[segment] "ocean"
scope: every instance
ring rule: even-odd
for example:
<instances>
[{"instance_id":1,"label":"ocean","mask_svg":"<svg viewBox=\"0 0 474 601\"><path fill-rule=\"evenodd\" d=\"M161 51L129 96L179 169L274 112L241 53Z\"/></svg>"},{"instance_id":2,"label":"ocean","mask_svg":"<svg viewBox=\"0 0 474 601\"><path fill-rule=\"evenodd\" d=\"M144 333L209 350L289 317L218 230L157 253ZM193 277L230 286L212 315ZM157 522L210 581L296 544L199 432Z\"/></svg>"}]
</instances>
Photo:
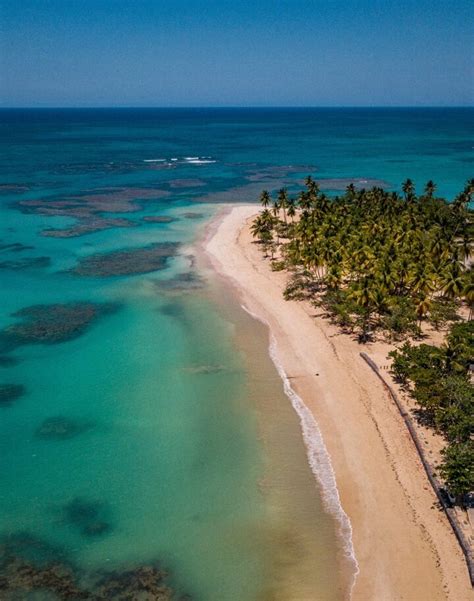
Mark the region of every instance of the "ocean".
<instances>
[{"instance_id":1,"label":"ocean","mask_svg":"<svg viewBox=\"0 0 474 601\"><path fill-rule=\"evenodd\" d=\"M394 190L409 176L419 189L431 178L451 201L473 174L474 109L6 109L0 111L0 464L0 544L4 553L0 568L12 588L26 585L15 568L28 563L36 574L52 562L79 586L104 588L104 579L119 578L123 590L136 586L140 566L153 565L165 571L169 598L203 601L286 601L308 599L335 601L347 596L351 578L336 509L325 506L324 494L309 467L299 421L268 352L268 331L240 308L238 301L196 253L196 244L222 202L257 202L261 189L297 191L306 175L312 175L329 194L336 194L354 180L360 186L380 185ZM54 600L58 590L47 586L25 598Z\"/></svg>"}]
</instances>

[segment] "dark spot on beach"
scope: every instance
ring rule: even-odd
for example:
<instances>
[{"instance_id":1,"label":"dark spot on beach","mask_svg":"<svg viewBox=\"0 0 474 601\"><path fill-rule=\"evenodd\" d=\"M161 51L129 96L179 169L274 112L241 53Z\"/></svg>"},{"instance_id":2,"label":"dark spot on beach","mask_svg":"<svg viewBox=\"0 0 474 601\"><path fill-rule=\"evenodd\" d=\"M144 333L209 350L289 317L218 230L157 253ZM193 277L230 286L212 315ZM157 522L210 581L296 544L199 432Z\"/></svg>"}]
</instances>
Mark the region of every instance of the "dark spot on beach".
<instances>
[{"instance_id":1,"label":"dark spot on beach","mask_svg":"<svg viewBox=\"0 0 474 601\"><path fill-rule=\"evenodd\" d=\"M117 305L112 303L106 303L75 302L75 303L43 305L37 305L26 307L12 315L21 319L20 323L11 325L0 332L0 350L4 353L9 352L20 346L30 344L52 344L64 342L79 337L101 316L111 313L117 309Z\"/></svg>"},{"instance_id":2,"label":"dark spot on beach","mask_svg":"<svg viewBox=\"0 0 474 601\"><path fill-rule=\"evenodd\" d=\"M145 247L135 248L107 253L101 253L92 255L81 259L79 264L70 271L78 276L100 277L121 276L148 273L166 268L169 259L176 255L179 247L179 243L168 242L170 243L158 243Z\"/></svg>"},{"instance_id":3,"label":"dark spot on beach","mask_svg":"<svg viewBox=\"0 0 474 601\"><path fill-rule=\"evenodd\" d=\"M149 223L170 223L176 221L177 221L177 219L173 217L167 216L146 216L142 218L142 221Z\"/></svg>"},{"instance_id":4,"label":"dark spot on beach","mask_svg":"<svg viewBox=\"0 0 474 601\"><path fill-rule=\"evenodd\" d=\"M43 268L48 267L51 263L51 259L45 255L41 257L26 257L16 260L9 260L0 262L0 269L19 270L31 269L38 268Z\"/></svg>"},{"instance_id":5,"label":"dark spot on beach","mask_svg":"<svg viewBox=\"0 0 474 601\"><path fill-rule=\"evenodd\" d=\"M6 407L11 405L25 394L26 390L23 385L15 384L0 384L0 407Z\"/></svg>"},{"instance_id":6,"label":"dark spot on beach","mask_svg":"<svg viewBox=\"0 0 474 601\"><path fill-rule=\"evenodd\" d=\"M73 438L91 429L92 423L79 420L73 420L69 418L61 416L56 416L45 419L42 423L36 430L35 433L36 437L48 440L65 440Z\"/></svg>"},{"instance_id":7,"label":"dark spot on beach","mask_svg":"<svg viewBox=\"0 0 474 601\"><path fill-rule=\"evenodd\" d=\"M183 212L183 217L187 219L200 219L204 217L204 215L203 213L193 212L185 212L184 214Z\"/></svg>"}]
</instances>

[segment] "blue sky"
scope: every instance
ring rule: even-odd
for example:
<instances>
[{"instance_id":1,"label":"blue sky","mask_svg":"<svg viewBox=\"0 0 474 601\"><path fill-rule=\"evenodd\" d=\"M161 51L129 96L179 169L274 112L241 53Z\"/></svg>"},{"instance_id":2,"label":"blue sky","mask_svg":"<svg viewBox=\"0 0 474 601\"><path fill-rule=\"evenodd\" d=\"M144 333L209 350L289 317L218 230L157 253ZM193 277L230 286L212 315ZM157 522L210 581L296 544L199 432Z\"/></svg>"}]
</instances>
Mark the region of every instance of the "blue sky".
<instances>
[{"instance_id":1,"label":"blue sky","mask_svg":"<svg viewBox=\"0 0 474 601\"><path fill-rule=\"evenodd\" d=\"M2 106L277 106L472 105L474 100L474 2L463 0L252 0L0 0L0 101Z\"/></svg>"}]
</instances>

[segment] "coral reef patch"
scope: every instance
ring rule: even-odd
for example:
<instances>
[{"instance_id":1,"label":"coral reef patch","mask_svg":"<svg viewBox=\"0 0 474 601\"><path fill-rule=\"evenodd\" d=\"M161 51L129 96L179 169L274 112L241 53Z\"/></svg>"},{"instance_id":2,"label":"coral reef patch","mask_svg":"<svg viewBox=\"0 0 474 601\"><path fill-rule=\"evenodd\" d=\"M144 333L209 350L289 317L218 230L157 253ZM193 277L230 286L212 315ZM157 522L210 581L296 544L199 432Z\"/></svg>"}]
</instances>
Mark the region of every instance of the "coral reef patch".
<instances>
[{"instance_id":1,"label":"coral reef patch","mask_svg":"<svg viewBox=\"0 0 474 601\"><path fill-rule=\"evenodd\" d=\"M52 237L61 237L66 238L84 235L96 231L117 227L133 227L135 223L127 219L106 217L103 213L130 213L142 210L144 201L158 200L169 195L169 191L152 188L125 188L112 187L93 190L88 193L63 197L56 197L43 199L21 200L11 205L24 213L30 213L51 216L71 217L76 219L77 223L71 227L48 229L43 230L42 235Z\"/></svg>"},{"instance_id":2,"label":"coral reef patch","mask_svg":"<svg viewBox=\"0 0 474 601\"><path fill-rule=\"evenodd\" d=\"M70 271L76 275L92 277L105 277L130 275L147 273L163 269L167 266L167 261L178 253L179 243L168 242L152 244L146 247L133 248L120 251L115 251L108 253L101 253L88 256L80 260L77 266Z\"/></svg>"},{"instance_id":3,"label":"coral reef patch","mask_svg":"<svg viewBox=\"0 0 474 601\"><path fill-rule=\"evenodd\" d=\"M95 217L93 218L85 219L81 220L78 224L70 228L61 229L59 228L54 228L42 230L41 235L47 237L64 238L79 237L87 234L112 228L122 228L133 227L137 224L130 219L120 218L109 218Z\"/></svg>"},{"instance_id":4,"label":"coral reef patch","mask_svg":"<svg viewBox=\"0 0 474 601\"><path fill-rule=\"evenodd\" d=\"M33 344L52 344L64 342L78 337L84 333L92 323L102 316L114 312L118 306L113 303L74 302L65 304L35 305L26 307L12 315L21 319L20 323L13 324L0 331L0 353L7 353L22 345Z\"/></svg>"},{"instance_id":5,"label":"coral reef patch","mask_svg":"<svg viewBox=\"0 0 474 601\"><path fill-rule=\"evenodd\" d=\"M21 601L28 599L71 601L87 600L92 601L191 601L189 596L177 596L167 582L167 574L156 561L140 565L129 565L113 570L83 570L74 565L63 549L58 548L27 533L20 533L15 535L5 536L0 540L0 598L5 601Z\"/></svg>"}]
</instances>

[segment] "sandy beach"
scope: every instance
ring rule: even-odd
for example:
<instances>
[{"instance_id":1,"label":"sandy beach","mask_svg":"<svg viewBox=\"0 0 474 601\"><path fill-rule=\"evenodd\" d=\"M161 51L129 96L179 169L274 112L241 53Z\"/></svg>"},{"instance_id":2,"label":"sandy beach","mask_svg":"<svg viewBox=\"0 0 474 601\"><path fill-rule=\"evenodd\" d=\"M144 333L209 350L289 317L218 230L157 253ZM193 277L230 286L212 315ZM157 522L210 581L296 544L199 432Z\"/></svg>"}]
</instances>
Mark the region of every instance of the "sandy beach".
<instances>
[{"instance_id":1,"label":"sandy beach","mask_svg":"<svg viewBox=\"0 0 474 601\"><path fill-rule=\"evenodd\" d=\"M352 544L359 570L352 591L353 601L438 601L445 600L460 601L474 598L463 556L445 517L436 506L436 499L402 419L380 382L358 354L363 349L382 366L390 346L383 343L370 344L363 348L323 319L315 316L315 310L308 302L284 301L282 294L288 276L283 272L273 272L249 233L249 221L258 209L255 205L239 205L224 209L209 229L205 247L215 269L234 284L241 303L254 315L268 324L274 341L275 359L282 367L292 388L311 412L320 428L333 468L341 505L351 524Z\"/></svg>"}]
</instances>

